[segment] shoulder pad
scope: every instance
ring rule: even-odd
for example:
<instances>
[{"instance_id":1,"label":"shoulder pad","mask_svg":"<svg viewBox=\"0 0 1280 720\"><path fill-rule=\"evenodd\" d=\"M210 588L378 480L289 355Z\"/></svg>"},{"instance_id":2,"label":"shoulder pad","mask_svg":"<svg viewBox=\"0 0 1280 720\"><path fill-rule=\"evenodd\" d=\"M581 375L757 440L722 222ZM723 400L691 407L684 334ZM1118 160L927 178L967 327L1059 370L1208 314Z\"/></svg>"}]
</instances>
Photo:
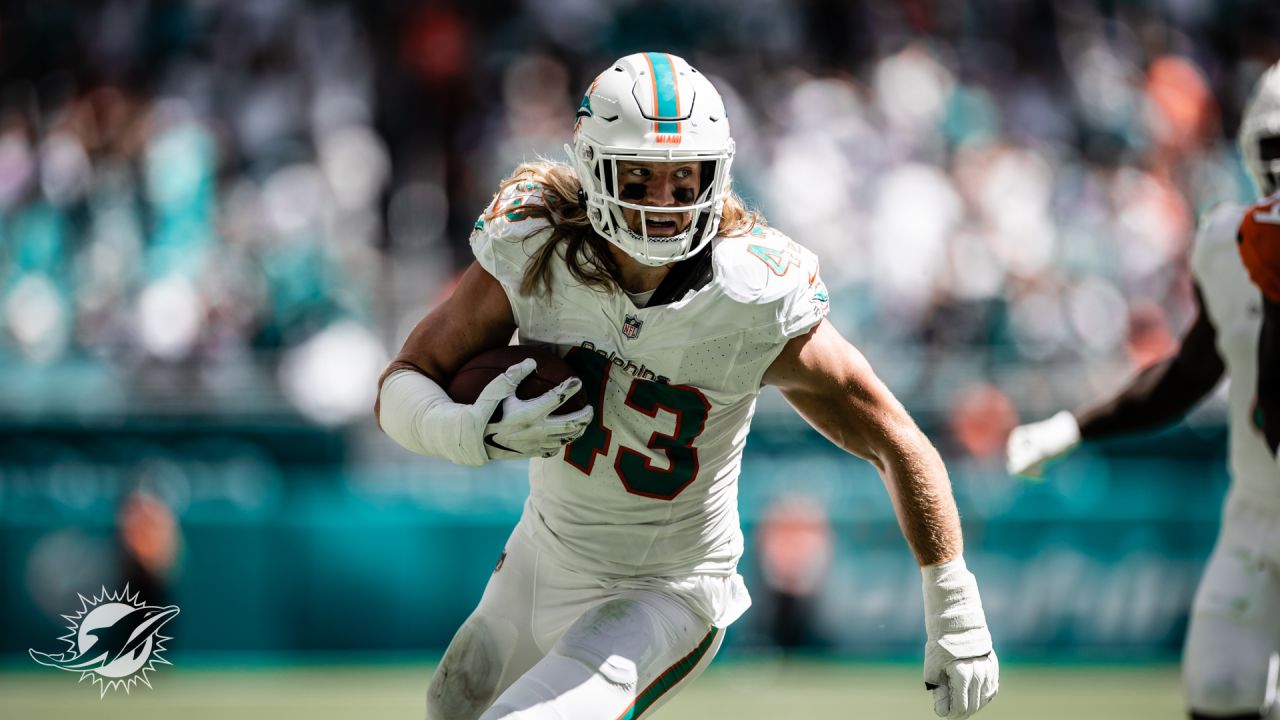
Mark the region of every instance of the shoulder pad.
<instances>
[{"instance_id":1,"label":"shoulder pad","mask_svg":"<svg viewBox=\"0 0 1280 720\"><path fill-rule=\"evenodd\" d=\"M757 226L747 235L728 238L718 238L713 249L715 280L726 297L750 308L744 317L752 317L768 343L776 345L805 332L820 322L829 312L829 295L819 275L818 257L782 233L769 228Z\"/></svg>"},{"instance_id":2,"label":"shoulder pad","mask_svg":"<svg viewBox=\"0 0 1280 720\"><path fill-rule=\"evenodd\" d=\"M1223 201L1212 206L1201 214L1197 227L1195 242L1196 246L1207 245L1234 244L1239 224L1246 208L1243 204L1229 201Z\"/></svg>"},{"instance_id":3,"label":"shoulder pad","mask_svg":"<svg viewBox=\"0 0 1280 720\"><path fill-rule=\"evenodd\" d=\"M804 289L820 287L818 256L773 228L757 226L749 233L741 236L717 238L713 250L713 263L716 281L730 298L743 304L770 304Z\"/></svg>"},{"instance_id":4,"label":"shoulder pad","mask_svg":"<svg viewBox=\"0 0 1280 720\"><path fill-rule=\"evenodd\" d=\"M518 281L527 260L546 239L547 235L539 231L549 228L549 222L536 211L543 206L543 185L535 181L522 180L509 185L499 193L476 221L470 236L470 245L475 256L485 270L505 284Z\"/></svg>"},{"instance_id":5,"label":"shoulder pad","mask_svg":"<svg viewBox=\"0 0 1280 720\"><path fill-rule=\"evenodd\" d=\"M1239 225L1238 242L1240 257L1252 280L1267 298L1275 302L1280 302L1280 193L1258 202L1246 211Z\"/></svg>"},{"instance_id":6,"label":"shoulder pad","mask_svg":"<svg viewBox=\"0 0 1280 720\"><path fill-rule=\"evenodd\" d=\"M1236 241L1239 224L1246 208L1241 203L1223 202L1215 205L1201 214L1191 249L1190 265L1196 280L1204 287L1222 281L1222 277L1230 277L1229 273L1224 276L1224 261L1227 265L1238 267Z\"/></svg>"}]
</instances>

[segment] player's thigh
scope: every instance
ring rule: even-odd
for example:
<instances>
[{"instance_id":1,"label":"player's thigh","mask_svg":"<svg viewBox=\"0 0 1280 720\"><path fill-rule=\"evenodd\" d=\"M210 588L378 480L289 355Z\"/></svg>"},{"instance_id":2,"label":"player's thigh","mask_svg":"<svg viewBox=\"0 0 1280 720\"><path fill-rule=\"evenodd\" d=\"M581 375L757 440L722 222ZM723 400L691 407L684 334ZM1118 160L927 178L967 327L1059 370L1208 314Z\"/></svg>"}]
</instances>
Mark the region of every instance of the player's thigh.
<instances>
[{"instance_id":1,"label":"player's thigh","mask_svg":"<svg viewBox=\"0 0 1280 720\"><path fill-rule=\"evenodd\" d=\"M1280 647L1280 576L1275 565L1263 558L1250 540L1248 533L1229 528L1224 531L1205 571L1195 597L1183 660L1184 685L1189 707L1195 710L1215 714L1234 714L1256 712L1273 702L1277 668L1273 658Z\"/></svg>"},{"instance_id":2,"label":"player's thigh","mask_svg":"<svg viewBox=\"0 0 1280 720\"><path fill-rule=\"evenodd\" d=\"M477 607L456 633L431 679L427 694L427 720L474 720L513 682L543 657L533 640L529 622L536 566L536 551L516 532L509 540Z\"/></svg>"},{"instance_id":3,"label":"player's thigh","mask_svg":"<svg viewBox=\"0 0 1280 720\"><path fill-rule=\"evenodd\" d=\"M653 672L642 678L641 687L636 696L634 718L638 718L642 713L648 717L690 684L708 667L720 649L725 633L725 629L708 627L693 649L680 657L670 656L652 668Z\"/></svg>"},{"instance_id":4,"label":"player's thigh","mask_svg":"<svg viewBox=\"0 0 1280 720\"><path fill-rule=\"evenodd\" d=\"M545 658L503 693L483 718L487 720L523 718L597 718L609 720L623 716L637 718L647 714L681 690L707 666L719 648L723 633L692 613L683 603L660 593L637 591L616 596L592 607L570 626Z\"/></svg>"},{"instance_id":5,"label":"player's thigh","mask_svg":"<svg viewBox=\"0 0 1280 720\"><path fill-rule=\"evenodd\" d=\"M572 626L556 644L550 653L573 658L620 686L631 688L636 704L632 717L637 717L644 711L683 688L709 664L720 647L724 631L711 626L677 599L658 592L638 591L622 595L594 607Z\"/></svg>"}]
</instances>

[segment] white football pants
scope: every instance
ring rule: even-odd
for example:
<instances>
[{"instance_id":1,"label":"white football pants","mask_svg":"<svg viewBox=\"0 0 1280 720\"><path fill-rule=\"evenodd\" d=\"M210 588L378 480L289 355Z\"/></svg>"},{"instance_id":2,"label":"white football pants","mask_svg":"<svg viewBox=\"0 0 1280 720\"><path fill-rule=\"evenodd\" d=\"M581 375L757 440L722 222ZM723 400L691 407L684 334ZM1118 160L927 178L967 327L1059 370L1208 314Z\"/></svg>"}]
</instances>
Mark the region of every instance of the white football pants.
<instances>
[{"instance_id":1,"label":"white football pants","mask_svg":"<svg viewBox=\"0 0 1280 720\"><path fill-rule=\"evenodd\" d=\"M657 590L608 588L595 578L573 572L537 549L518 525L476 609L458 630L428 686L426 719L431 720L536 720L630 720L649 715L703 671L719 649L724 632L692 612L685 603Z\"/></svg>"},{"instance_id":2,"label":"white football pants","mask_svg":"<svg viewBox=\"0 0 1280 720\"><path fill-rule=\"evenodd\" d=\"M1247 502L1237 498L1228 501L1219 538L1196 593L1184 652L1183 678L1188 708L1209 716L1225 716L1274 713L1277 672L1280 667L1280 515L1250 507Z\"/></svg>"}]
</instances>

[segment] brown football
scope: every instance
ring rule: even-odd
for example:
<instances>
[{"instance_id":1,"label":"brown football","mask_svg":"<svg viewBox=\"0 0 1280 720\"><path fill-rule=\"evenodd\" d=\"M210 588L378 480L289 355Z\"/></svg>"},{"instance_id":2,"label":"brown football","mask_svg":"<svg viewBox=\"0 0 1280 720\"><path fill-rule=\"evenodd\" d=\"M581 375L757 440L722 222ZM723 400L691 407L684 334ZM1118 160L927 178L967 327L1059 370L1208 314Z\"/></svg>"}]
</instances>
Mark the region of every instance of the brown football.
<instances>
[{"instance_id":1,"label":"brown football","mask_svg":"<svg viewBox=\"0 0 1280 720\"><path fill-rule=\"evenodd\" d=\"M451 398L458 403L473 403L489 382L512 366L530 357L537 361L537 369L519 384L516 394L517 398L525 400L532 399L554 388L562 382L576 374L571 366L554 352L540 347L516 345L498 348L482 352L474 357L455 373L447 389ZM553 416L578 411L587 405L585 388L580 390L554 411ZM501 419L502 408L499 404L493 420Z\"/></svg>"}]
</instances>

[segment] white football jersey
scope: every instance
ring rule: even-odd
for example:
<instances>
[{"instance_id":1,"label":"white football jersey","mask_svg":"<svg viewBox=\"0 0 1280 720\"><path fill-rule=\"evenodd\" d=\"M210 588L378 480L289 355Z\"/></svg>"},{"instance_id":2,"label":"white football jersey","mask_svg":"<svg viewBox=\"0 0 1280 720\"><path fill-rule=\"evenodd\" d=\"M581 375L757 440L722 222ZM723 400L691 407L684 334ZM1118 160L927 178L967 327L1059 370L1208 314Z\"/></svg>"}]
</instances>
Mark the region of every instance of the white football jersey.
<instances>
[{"instance_id":1,"label":"white football jersey","mask_svg":"<svg viewBox=\"0 0 1280 720\"><path fill-rule=\"evenodd\" d=\"M555 260L552 295L521 295L520 284L529 255L550 238L547 221L526 216L519 207L541 203L539 184L524 182L509 187L492 206L511 211L477 223L470 242L477 260L505 289L519 327L519 343L552 348L575 367L596 410L593 424L558 457L530 460L531 495L525 518L534 510L542 543L573 568L601 577L734 576L743 547L737 504L737 484L744 445L764 373L789 339L804 333L826 316L829 301L813 254L774 230L758 228L748 236L713 240L713 277L707 285L668 304L637 309L626 294L590 288L572 279L563 260Z\"/></svg>"},{"instance_id":2,"label":"white football jersey","mask_svg":"<svg viewBox=\"0 0 1280 720\"><path fill-rule=\"evenodd\" d=\"M1224 203L1206 212L1197 231L1191 261L1194 276L1202 291L1206 311L1216 330L1216 342L1219 354L1224 360L1229 378L1229 435L1232 493L1246 497L1252 502L1280 509L1280 476L1255 417L1258 340L1261 324L1261 297L1257 288L1250 280L1240 258L1237 242L1238 229L1246 207L1240 204Z\"/></svg>"}]
</instances>

